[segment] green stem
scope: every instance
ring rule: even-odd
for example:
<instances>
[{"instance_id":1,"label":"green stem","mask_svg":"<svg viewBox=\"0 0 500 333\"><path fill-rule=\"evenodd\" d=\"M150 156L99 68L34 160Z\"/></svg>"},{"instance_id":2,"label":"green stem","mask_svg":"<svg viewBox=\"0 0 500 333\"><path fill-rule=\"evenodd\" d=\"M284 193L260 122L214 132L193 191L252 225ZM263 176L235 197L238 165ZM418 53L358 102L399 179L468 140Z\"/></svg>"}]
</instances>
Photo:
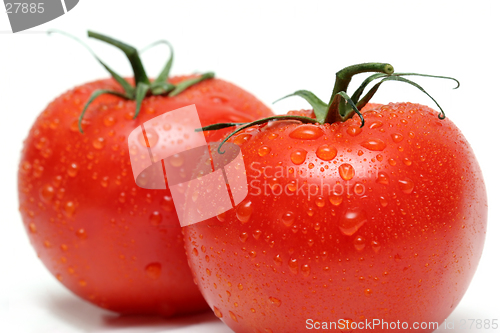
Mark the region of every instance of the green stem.
<instances>
[{"instance_id":1,"label":"green stem","mask_svg":"<svg viewBox=\"0 0 500 333\"><path fill-rule=\"evenodd\" d=\"M421 86L414 82L402 77L403 76L418 76L448 79L454 80L457 84L457 89L460 83L455 79L451 77L412 73L394 73L394 69L392 65L385 63L365 63L347 67L336 73L336 80L332 95L328 104L325 103L310 91L303 90L299 90L278 100L278 101L292 96L297 96L306 100L313 108L315 118L299 116L274 116L258 120L248 123L222 123L210 125L196 130L201 131L217 130L235 126L240 126L228 135L220 144L217 151L222 154L220 150L224 143L234 135L249 127L266 123L272 120L295 120L305 123L319 124L343 122L351 118L354 114L358 115L361 121L360 127L364 126L364 118L362 114L359 110L368 103L384 81L398 81L407 83L419 89L432 99L440 109L439 119L444 119L444 112L435 99L426 92ZM376 73L365 79L361 85L351 97L347 95L346 91L351 80L354 75L366 72L372 72ZM365 96L361 98L364 90L369 83L377 79L381 79Z\"/></svg>"},{"instance_id":2,"label":"green stem","mask_svg":"<svg viewBox=\"0 0 500 333\"><path fill-rule=\"evenodd\" d=\"M354 113L353 109L349 107L349 103L345 99L340 93L345 93L351 80L354 75L367 72L384 73L389 75L393 73L394 69L392 65L385 63L364 63L360 64L354 65L345 68L336 73L336 79L332 94L329 102L325 122L330 123L344 121Z\"/></svg>"},{"instance_id":3,"label":"green stem","mask_svg":"<svg viewBox=\"0 0 500 333\"><path fill-rule=\"evenodd\" d=\"M341 70L336 73L336 79L333 91L330 100L330 104L336 94L342 91L346 91L349 84L353 76L357 74L369 72L375 72L379 73L392 74L394 70L393 66L387 63L361 63L363 64L358 64L347 67Z\"/></svg>"},{"instance_id":4,"label":"green stem","mask_svg":"<svg viewBox=\"0 0 500 333\"><path fill-rule=\"evenodd\" d=\"M260 119L252 122L246 123L222 123L210 125L197 129L195 129L196 132L213 130L217 130L229 127L237 126L241 126L234 131L227 135L223 141L219 144L218 151L219 154L225 154L220 149L231 137L243 130L252 126L268 123L269 121L280 120L296 120L305 123L316 124L317 120L309 117L301 116L286 115L282 116L278 115Z\"/></svg>"},{"instance_id":5,"label":"green stem","mask_svg":"<svg viewBox=\"0 0 500 333\"><path fill-rule=\"evenodd\" d=\"M89 30L87 36L103 41L120 49L125 53L133 69L135 81L135 87L128 83L128 81L114 71L102 61L96 55L87 45L77 38L67 33L57 30L48 30L49 34L54 32L62 34L75 40L88 49L91 53L110 74L123 89L124 93L118 91L104 90L97 90L93 92L83 109L78 120L79 131L83 134L82 124L83 118L88 107L99 96L105 94L111 94L126 99L136 101L136 110L134 115L134 119L138 116L143 100L150 95L172 97L179 94L202 81L213 78L215 74L212 72L204 73L194 78L182 81L175 85L167 81L173 60L173 49L168 41L161 40L150 45L146 49L159 44L166 44L169 48L171 52L170 56L162 71L156 80L150 82L144 68L138 52L136 48L107 36Z\"/></svg>"},{"instance_id":6,"label":"green stem","mask_svg":"<svg viewBox=\"0 0 500 333\"><path fill-rule=\"evenodd\" d=\"M102 41L114 46L118 48L124 52L128 59L132 67L134 74L135 84L137 87L139 83L143 83L149 85L150 83L149 79L144 68L137 49L129 45L117 40L112 38L92 31L88 31L88 36Z\"/></svg>"}]
</instances>

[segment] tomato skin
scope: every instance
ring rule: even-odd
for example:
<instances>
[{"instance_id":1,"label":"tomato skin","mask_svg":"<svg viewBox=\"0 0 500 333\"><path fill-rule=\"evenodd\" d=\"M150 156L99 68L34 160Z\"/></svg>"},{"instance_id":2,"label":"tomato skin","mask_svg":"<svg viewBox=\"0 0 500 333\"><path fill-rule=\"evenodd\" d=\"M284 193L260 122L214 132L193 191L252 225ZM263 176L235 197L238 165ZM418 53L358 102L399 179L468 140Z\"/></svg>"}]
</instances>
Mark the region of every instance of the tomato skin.
<instances>
[{"instance_id":1,"label":"tomato skin","mask_svg":"<svg viewBox=\"0 0 500 333\"><path fill-rule=\"evenodd\" d=\"M148 190L137 187L133 178L127 141L130 132L145 121L168 111L192 104L196 105L203 126L222 121L247 121L272 114L269 109L249 93L227 82L217 79L208 80L191 87L176 97L153 96L145 98L138 119L132 119L135 109L135 102L108 95L99 96L88 108L83 125L84 134L78 133L77 120L84 105L93 91L100 89L121 90L115 81L108 79L85 84L67 92L55 99L37 119L24 143L18 177L20 211L31 242L43 263L56 278L78 296L101 307L124 314L159 314L167 316L202 310L207 306L193 280L186 260L180 225L168 190ZM207 140L217 140L225 133L212 132L207 134ZM171 78L173 84L189 77Z\"/></svg>"},{"instance_id":2,"label":"tomato skin","mask_svg":"<svg viewBox=\"0 0 500 333\"><path fill-rule=\"evenodd\" d=\"M442 322L455 308L464 294L478 265L485 239L487 212L486 190L480 169L471 148L459 130L449 119L439 120L436 112L425 106L407 103L385 105L370 104L363 109L366 125L359 131L359 120L353 118L341 124L309 125L286 121L251 128L229 140L242 146L250 193L240 205L220 216L183 228L189 263L201 291L211 308L234 332L307 332L306 320L328 322L349 319L359 323L376 319L392 322ZM298 177L287 173L292 167L297 173L297 166L304 173ZM314 185L325 188L323 193L314 194ZM243 205L248 216L243 220L239 210ZM306 180L311 190L299 190ZM414 332L430 332L434 329L413 329ZM365 332L380 332L380 327L364 330ZM292 194L280 194L280 188Z\"/></svg>"}]
</instances>

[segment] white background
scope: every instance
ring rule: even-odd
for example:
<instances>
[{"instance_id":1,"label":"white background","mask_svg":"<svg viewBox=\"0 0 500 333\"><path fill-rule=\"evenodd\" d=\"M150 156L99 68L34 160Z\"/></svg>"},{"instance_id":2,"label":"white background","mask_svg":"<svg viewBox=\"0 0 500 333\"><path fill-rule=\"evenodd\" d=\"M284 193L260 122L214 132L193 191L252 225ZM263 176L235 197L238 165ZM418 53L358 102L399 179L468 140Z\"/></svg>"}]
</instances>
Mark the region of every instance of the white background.
<instances>
[{"instance_id":1,"label":"white background","mask_svg":"<svg viewBox=\"0 0 500 333\"><path fill-rule=\"evenodd\" d=\"M82 0L72 11L53 21L31 29L27 33L9 34L10 28L5 11L0 15L0 70L0 173L3 179L0 188L0 332L30 333L119 332L200 332L216 332L231 332L210 313L177 319L139 318L124 318L99 309L80 300L69 292L52 277L37 258L23 229L18 209L16 175L22 142L36 117L52 99L73 86L105 76L105 72L83 47L61 36L47 36L40 32L56 27L85 39L85 29L92 29L123 40L140 48L158 39L169 39L177 52L172 74L214 70L219 77L234 82L258 96L267 104L298 89L307 89L328 100L336 71L350 64L375 61L391 63L399 72L415 72L454 76L463 84L458 90L452 90L453 82L429 79L417 79L441 104L450 119L456 123L472 145L483 171L489 198L489 227L483 257L469 290L449 320L474 319L500 319L499 254L500 219L499 140L500 113L498 103L500 2L493 1L246 1L168 1ZM432 101L413 87L388 81L375 98L376 102L409 101L432 105ZM131 71L125 58L116 50L99 42L88 42L118 72L129 75ZM160 49L146 53L144 60L151 77L158 72L165 62L166 50ZM300 98L293 98L272 106L277 113L308 107ZM465 332L493 332L473 329Z\"/></svg>"}]
</instances>

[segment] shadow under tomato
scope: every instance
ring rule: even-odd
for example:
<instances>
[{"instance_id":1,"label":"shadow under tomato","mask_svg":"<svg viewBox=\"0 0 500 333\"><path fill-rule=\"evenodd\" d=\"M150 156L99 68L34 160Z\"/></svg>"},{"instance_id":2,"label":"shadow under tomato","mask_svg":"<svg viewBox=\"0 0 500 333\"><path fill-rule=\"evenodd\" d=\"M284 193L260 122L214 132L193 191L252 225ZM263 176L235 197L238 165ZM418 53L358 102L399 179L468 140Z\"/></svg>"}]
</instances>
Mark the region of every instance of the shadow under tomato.
<instances>
[{"instance_id":1,"label":"shadow under tomato","mask_svg":"<svg viewBox=\"0 0 500 333\"><path fill-rule=\"evenodd\" d=\"M162 331L167 332L171 330L186 332L223 333L233 332L209 311L190 315L167 318L155 316L123 316L94 306L69 294L67 295L55 295L46 301L45 307L49 313L60 321L73 328L78 332L84 332L101 333L110 332L145 333ZM460 306L445 320L449 328L445 328L443 323L435 333L444 332L456 332L479 333L490 332L493 330L484 328L484 320L488 319L491 323L494 318L487 318L487 315L469 307ZM478 318L483 323L480 329L476 327ZM475 320L471 328L471 318Z\"/></svg>"},{"instance_id":2,"label":"shadow under tomato","mask_svg":"<svg viewBox=\"0 0 500 333\"><path fill-rule=\"evenodd\" d=\"M95 333L112 332L144 333L153 332L175 330L182 328L187 332L226 333L232 332L229 328L224 325L211 311L182 316L167 318L156 316L125 316L101 309L70 295L65 296L61 295L57 295L47 300L45 306L49 313L65 324L72 327L77 331L91 332Z\"/></svg>"}]
</instances>

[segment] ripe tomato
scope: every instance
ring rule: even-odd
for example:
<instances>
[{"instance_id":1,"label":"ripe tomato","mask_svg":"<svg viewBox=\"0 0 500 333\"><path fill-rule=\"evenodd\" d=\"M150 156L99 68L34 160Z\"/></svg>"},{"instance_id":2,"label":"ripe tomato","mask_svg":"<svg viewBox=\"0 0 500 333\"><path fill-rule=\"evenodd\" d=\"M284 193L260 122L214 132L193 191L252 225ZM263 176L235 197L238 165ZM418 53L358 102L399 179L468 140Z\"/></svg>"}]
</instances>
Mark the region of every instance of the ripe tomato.
<instances>
[{"instance_id":1,"label":"ripe tomato","mask_svg":"<svg viewBox=\"0 0 500 333\"><path fill-rule=\"evenodd\" d=\"M116 96L103 95L90 104L82 124L84 135L78 132L78 118L84 105L94 91L101 89L124 91L116 81L108 79L85 84L68 91L50 103L34 123L24 144L18 176L20 211L31 242L41 260L56 278L78 296L101 307L122 313L156 313L167 315L197 311L207 306L193 280L187 264L179 222L168 190L147 190L136 186L130 165L127 137L132 130L151 118L187 105L196 104L201 123L206 125L222 121L248 121L272 112L251 94L232 84L219 79L206 80L196 84L176 96L146 96L138 117L133 119L137 103ZM176 85L193 77L175 77L168 81ZM224 133L211 132L207 136L207 140L215 140Z\"/></svg>"},{"instance_id":2,"label":"ripe tomato","mask_svg":"<svg viewBox=\"0 0 500 333\"><path fill-rule=\"evenodd\" d=\"M250 193L237 207L214 218L183 228L189 262L202 293L215 314L235 332L306 332L313 328L334 329L333 322L344 332L351 331L342 326L342 320L359 323L369 332L381 332L381 326L373 327L372 319L391 323L442 322L454 309L464 294L478 265L485 237L487 212L485 187L479 166L469 145L459 129L448 119L440 120L435 111L425 106L409 103L393 103L386 105L367 104L361 111L365 125L356 117L337 122L302 123L292 120L261 121L229 138L229 142L241 145ZM423 325L414 332L432 332L431 326ZM293 115L307 116L309 112L303 111ZM308 99L318 106L311 94ZM394 332L405 331L401 325Z\"/></svg>"}]
</instances>

